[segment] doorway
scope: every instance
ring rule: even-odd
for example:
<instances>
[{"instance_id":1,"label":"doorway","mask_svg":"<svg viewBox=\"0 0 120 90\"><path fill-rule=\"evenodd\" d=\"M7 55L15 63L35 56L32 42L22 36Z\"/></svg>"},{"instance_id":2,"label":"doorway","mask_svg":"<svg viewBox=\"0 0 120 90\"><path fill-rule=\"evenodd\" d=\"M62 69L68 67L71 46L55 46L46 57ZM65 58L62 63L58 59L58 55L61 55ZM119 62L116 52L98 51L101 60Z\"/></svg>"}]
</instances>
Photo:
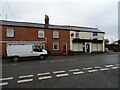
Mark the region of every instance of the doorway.
<instances>
[{"instance_id":1,"label":"doorway","mask_svg":"<svg viewBox=\"0 0 120 90\"><path fill-rule=\"evenodd\" d=\"M88 44L86 44L86 52L90 52L90 45Z\"/></svg>"},{"instance_id":2,"label":"doorway","mask_svg":"<svg viewBox=\"0 0 120 90\"><path fill-rule=\"evenodd\" d=\"M85 43L85 52L87 53L91 53L91 43Z\"/></svg>"},{"instance_id":3,"label":"doorway","mask_svg":"<svg viewBox=\"0 0 120 90\"><path fill-rule=\"evenodd\" d=\"M62 50L63 54L67 54L67 44L63 44L62 46Z\"/></svg>"}]
</instances>

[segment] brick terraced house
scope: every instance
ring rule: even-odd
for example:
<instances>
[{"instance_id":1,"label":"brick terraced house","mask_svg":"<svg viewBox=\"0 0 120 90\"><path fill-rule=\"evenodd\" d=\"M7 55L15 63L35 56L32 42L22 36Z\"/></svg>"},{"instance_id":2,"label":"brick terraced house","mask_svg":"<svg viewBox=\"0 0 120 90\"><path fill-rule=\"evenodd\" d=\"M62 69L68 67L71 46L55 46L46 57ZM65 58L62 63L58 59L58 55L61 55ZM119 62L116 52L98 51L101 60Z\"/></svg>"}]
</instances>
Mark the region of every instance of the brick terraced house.
<instances>
[{"instance_id":1,"label":"brick terraced house","mask_svg":"<svg viewBox=\"0 0 120 90\"><path fill-rule=\"evenodd\" d=\"M6 46L9 44L24 44L33 43L47 50L49 54L57 55L64 54L68 54L71 52L83 52L87 53L96 52L104 52L104 32L100 31L98 28L88 27L75 26L57 25L53 25L49 24L49 18L46 14L45 16L45 24L35 23L25 22L21 22L4 20L0 20L0 34L2 37L0 41L0 49L1 51L0 56L1 54L4 58L6 55Z\"/></svg>"}]
</instances>

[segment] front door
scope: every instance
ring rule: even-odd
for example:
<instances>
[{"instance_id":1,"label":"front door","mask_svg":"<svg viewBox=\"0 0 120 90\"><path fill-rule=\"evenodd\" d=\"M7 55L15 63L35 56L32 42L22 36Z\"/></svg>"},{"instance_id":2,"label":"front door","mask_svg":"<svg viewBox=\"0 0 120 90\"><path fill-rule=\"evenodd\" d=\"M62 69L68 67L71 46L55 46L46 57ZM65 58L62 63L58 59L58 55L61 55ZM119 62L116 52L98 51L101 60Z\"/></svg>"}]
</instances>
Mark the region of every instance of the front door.
<instances>
[{"instance_id":1,"label":"front door","mask_svg":"<svg viewBox=\"0 0 120 90\"><path fill-rule=\"evenodd\" d=\"M65 44L63 44L63 49L62 49L64 54L67 54L67 45Z\"/></svg>"},{"instance_id":2,"label":"front door","mask_svg":"<svg viewBox=\"0 0 120 90\"><path fill-rule=\"evenodd\" d=\"M90 44L86 44L86 52L90 52Z\"/></svg>"}]
</instances>

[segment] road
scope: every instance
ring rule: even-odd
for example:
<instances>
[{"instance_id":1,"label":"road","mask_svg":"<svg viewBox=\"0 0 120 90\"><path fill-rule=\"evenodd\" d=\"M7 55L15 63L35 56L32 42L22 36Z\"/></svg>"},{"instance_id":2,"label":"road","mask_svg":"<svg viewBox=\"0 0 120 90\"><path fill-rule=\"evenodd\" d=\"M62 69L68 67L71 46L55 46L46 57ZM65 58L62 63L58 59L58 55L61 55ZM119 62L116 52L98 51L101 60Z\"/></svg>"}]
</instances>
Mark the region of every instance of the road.
<instances>
[{"instance_id":1,"label":"road","mask_svg":"<svg viewBox=\"0 0 120 90\"><path fill-rule=\"evenodd\" d=\"M2 78L0 78L0 81L2 81L2 83L0 83L0 86L2 86L2 88L118 88L118 69L120 64L118 64L118 54L108 55L103 55L105 54L99 55L95 54L97 55L85 55L67 56L55 57L48 58L48 59L43 61L41 60L32 60L22 61L14 63L15 62L10 62L6 64L0 65L1 68L2 66Z\"/></svg>"}]
</instances>

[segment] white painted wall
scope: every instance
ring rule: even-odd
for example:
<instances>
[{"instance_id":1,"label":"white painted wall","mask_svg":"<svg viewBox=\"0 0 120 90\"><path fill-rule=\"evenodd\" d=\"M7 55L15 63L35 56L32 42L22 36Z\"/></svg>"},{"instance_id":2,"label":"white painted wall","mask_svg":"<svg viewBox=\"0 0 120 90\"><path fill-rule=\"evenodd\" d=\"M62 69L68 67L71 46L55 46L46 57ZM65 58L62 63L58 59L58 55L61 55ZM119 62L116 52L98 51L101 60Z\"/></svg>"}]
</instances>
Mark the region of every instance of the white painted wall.
<instances>
[{"instance_id":1,"label":"white painted wall","mask_svg":"<svg viewBox=\"0 0 120 90\"><path fill-rule=\"evenodd\" d=\"M104 53L104 47L105 49L104 42L104 33L98 33L98 36L93 36L93 33L91 32L79 32L80 34L80 39L92 39L97 38L99 40L103 40L103 43L98 45L98 44L93 43L93 45L91 42L91 52L94 51L103 51ZM76 32L74 31L70 31L70 50L76 51L83 51L83 45L80 45L72 43L72 40L77 37L75 37ZM71 35L73 32L74 36L72 38ZM79 46L80 48L81 49L78 48ZM97 49L98 48L100 49ZM80 50L78 50L78 49L79 49Z\"/></svg>"}]
</instances>

